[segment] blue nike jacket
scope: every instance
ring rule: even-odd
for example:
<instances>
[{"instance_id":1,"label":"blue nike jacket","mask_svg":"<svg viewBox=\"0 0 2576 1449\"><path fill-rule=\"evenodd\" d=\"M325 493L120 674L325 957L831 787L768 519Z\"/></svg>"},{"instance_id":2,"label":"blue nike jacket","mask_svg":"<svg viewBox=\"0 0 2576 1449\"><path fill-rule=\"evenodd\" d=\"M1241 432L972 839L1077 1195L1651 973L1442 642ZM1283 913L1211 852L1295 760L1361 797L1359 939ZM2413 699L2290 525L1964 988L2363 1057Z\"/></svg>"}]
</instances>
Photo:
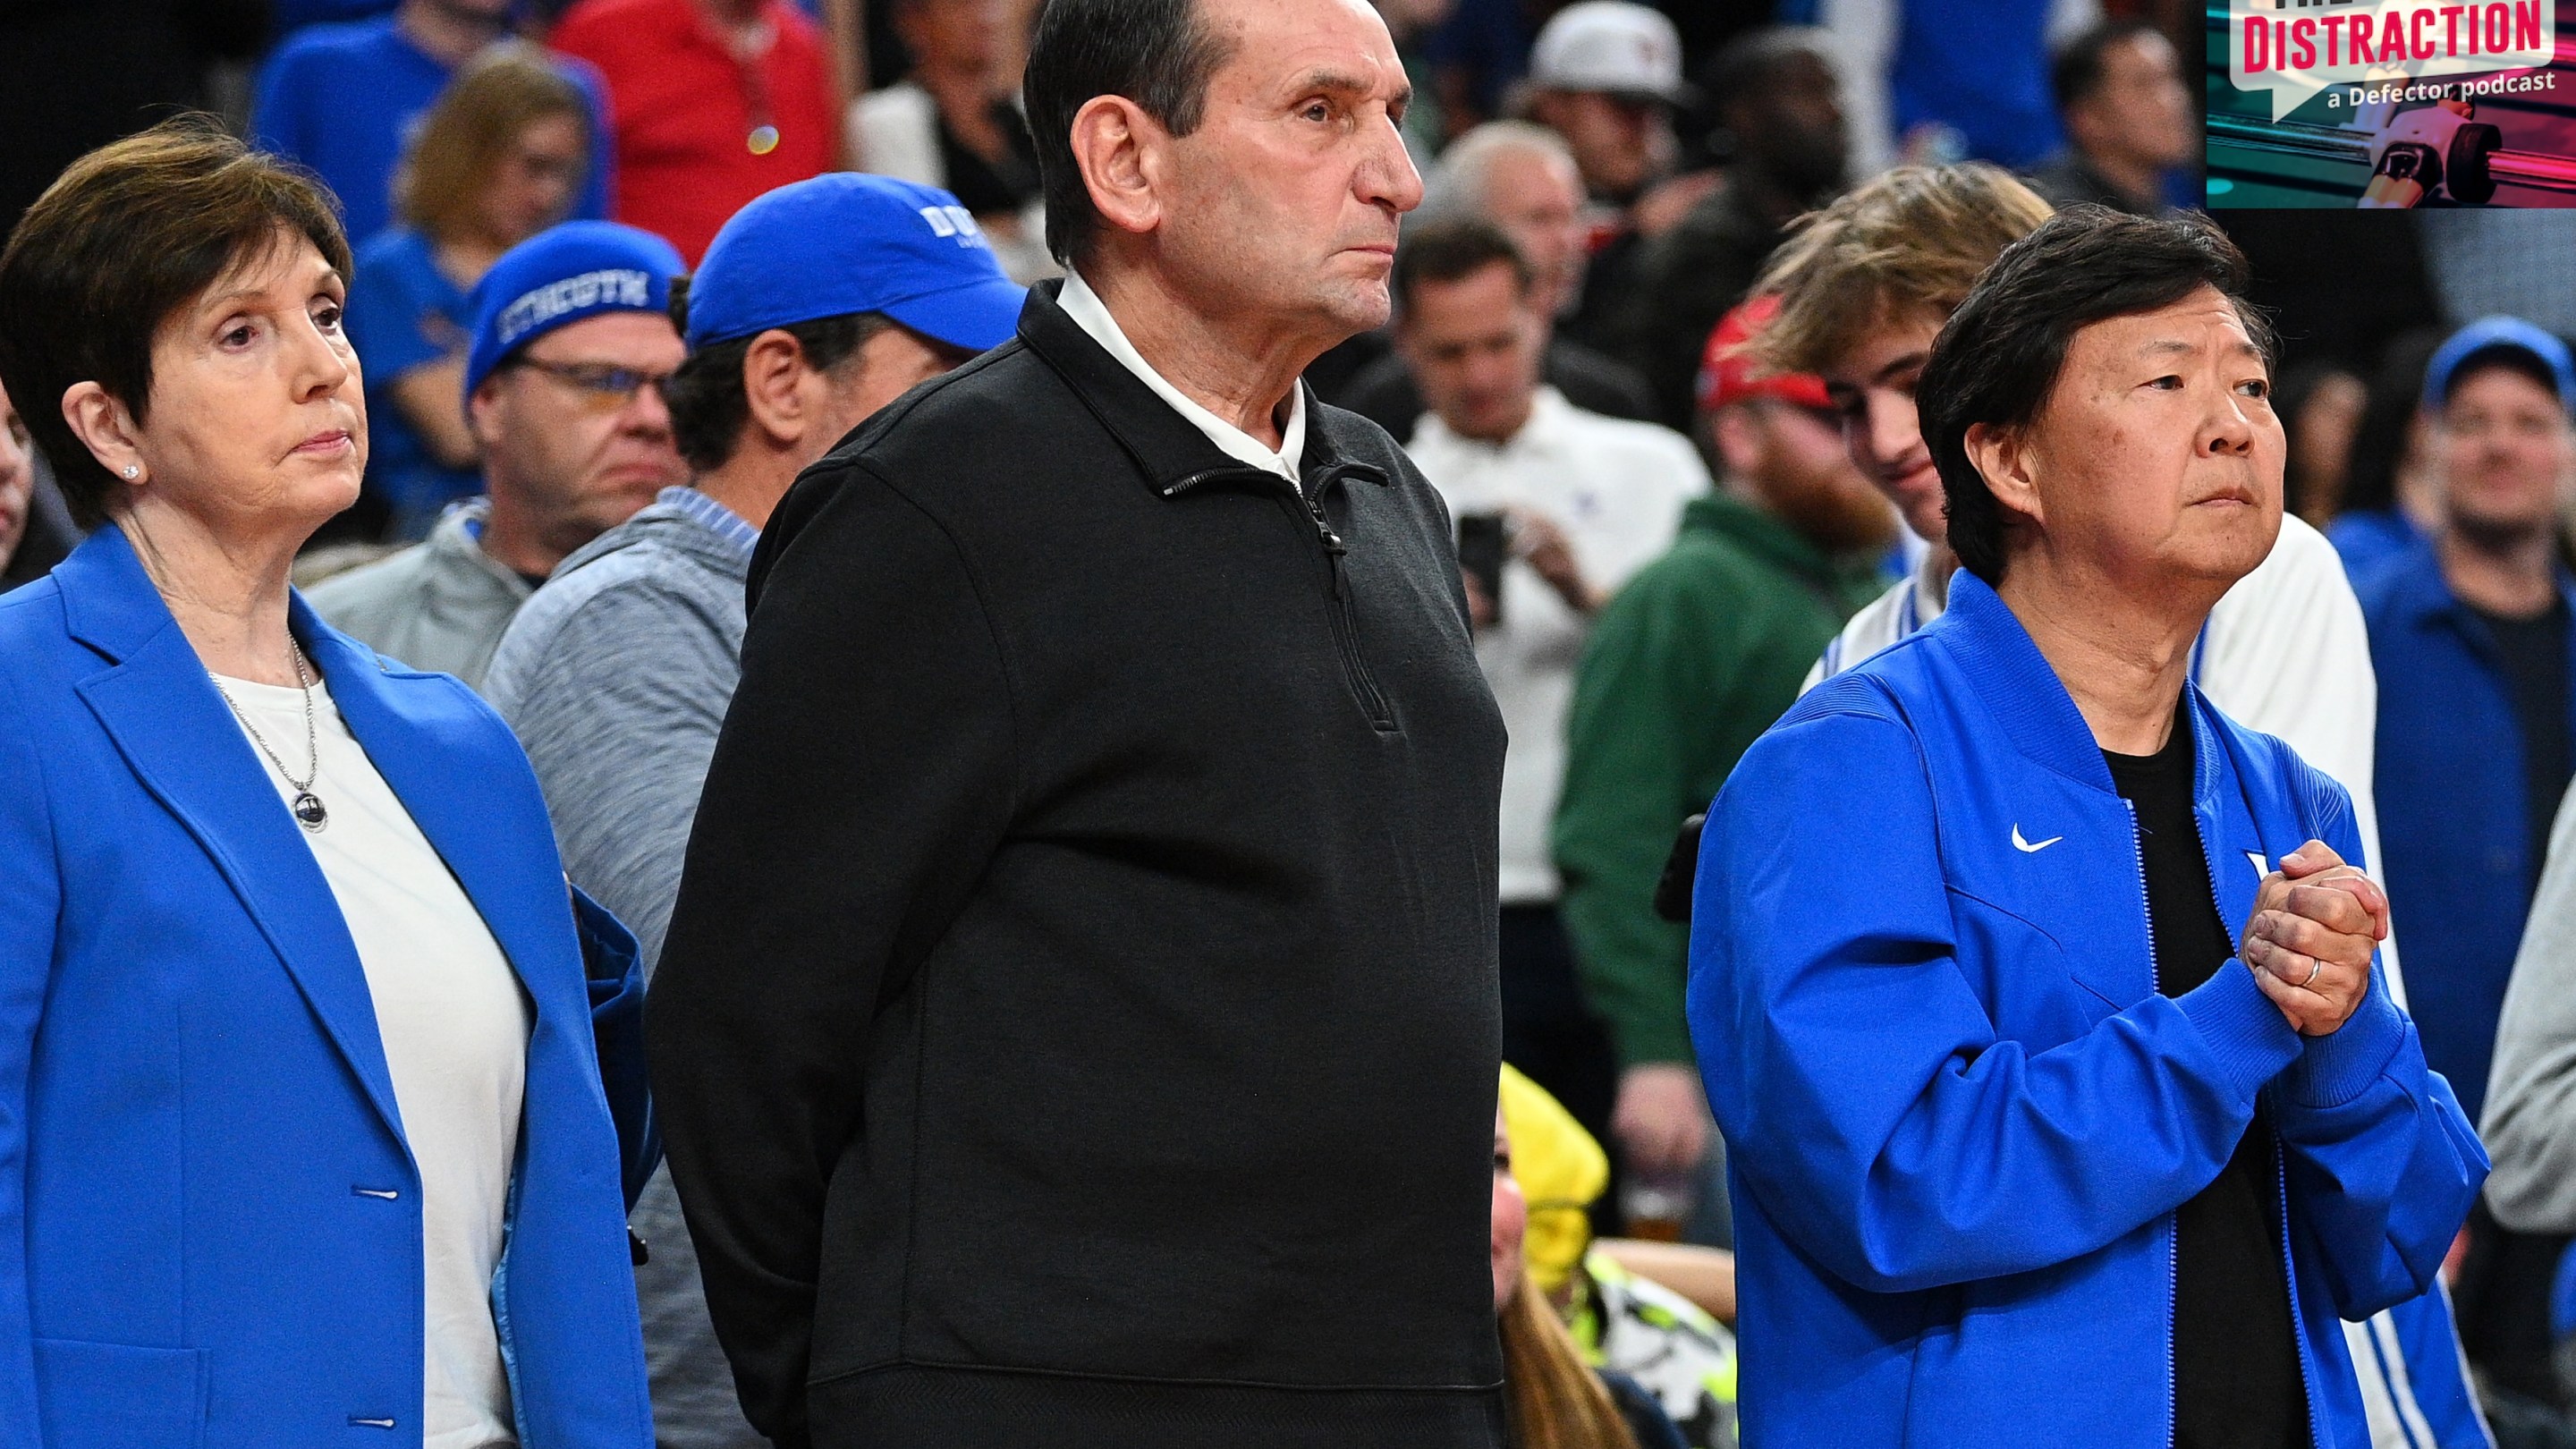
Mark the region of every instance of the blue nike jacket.
<instances>
[{"instance_id":1,"label":"blue nike jacket","mask_svg":"<svg viewBox=\"0 0 2576 1449\"><path fill-rule=\"evenodd\" d=\"M2413 1026L2378 985L2338 1033L2302 1039L2238 965L2178 999L2158 995L2135 823L2074 703L2017 620L1985 584L1960 573L1943 619L1810 693L1746 754L1711 808L1696 883L1689 1003L1694 1042L1729 1156L1738 1238L1741 1415L1746 1449L1812 1445L2074 1444L2162 1449L2170 1440L2174 1209L2217 1177L2265 1093L2277 1135L2292 1309L2317 1445L2366 1449L2370 1431L2339 1318L2357 1320L2425 1291L2486 1172L2486 1158L2446 1083L2426 1067ZM2231 723L2192 688L2197 818L2221 913L2239 936L2270 862L2315 836L2352 861L2360 850L2347 796L2279 742Z\"/></svg>"}]
</instances>

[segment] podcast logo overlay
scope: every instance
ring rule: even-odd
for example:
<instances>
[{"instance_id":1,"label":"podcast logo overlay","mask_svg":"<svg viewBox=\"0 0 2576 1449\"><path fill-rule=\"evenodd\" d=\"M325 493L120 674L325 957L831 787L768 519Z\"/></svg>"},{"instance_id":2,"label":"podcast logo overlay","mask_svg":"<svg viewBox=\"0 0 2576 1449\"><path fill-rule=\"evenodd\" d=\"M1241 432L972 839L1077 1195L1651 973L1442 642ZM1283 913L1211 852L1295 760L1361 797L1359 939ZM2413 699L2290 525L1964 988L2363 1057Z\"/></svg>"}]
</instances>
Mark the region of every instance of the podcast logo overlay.
<instances>
[{"instance_id":1,"label":"podcast logo overlay","mask_svg":"<svg viewBox=\"0 0 2576 1449\"><path fill-rule=\"evenodd\" d=\"M2476 97L2538 87L2542 77L2512 77L2458 84L2419 84L2424 78L2545 67L2554 57L2556 6L2548 0L2245 0L2230 0L2229 65L2231 81L2240 91L2268 91L2275 122L2322 91L2337 88L2332 107L2381 101Z\"/></svg>"}]
</instances>

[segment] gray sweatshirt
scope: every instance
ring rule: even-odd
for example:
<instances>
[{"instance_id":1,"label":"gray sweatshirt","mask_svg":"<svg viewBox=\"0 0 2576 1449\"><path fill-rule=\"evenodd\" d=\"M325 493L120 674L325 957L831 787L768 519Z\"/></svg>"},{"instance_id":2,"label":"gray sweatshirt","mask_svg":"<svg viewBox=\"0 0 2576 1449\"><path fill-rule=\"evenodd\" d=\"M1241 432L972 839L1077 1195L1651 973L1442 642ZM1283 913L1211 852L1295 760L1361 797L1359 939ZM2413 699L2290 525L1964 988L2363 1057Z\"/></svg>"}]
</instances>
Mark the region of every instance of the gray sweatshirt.
<instances>
[{"instance_id":1,"label":"gray sweatshirt","mask_svg":"<svg viewBox=\"0 0 2576 1449\"><path fill-rule=\"evenodd\" d=\"M387 656L417 669L448 672L479 691L496 643L531 590L527 582L484 552L479 541L489 503L476 499L448 511L423 542L372 563L332 576L305 592L308 602L326 621Z\"/></svg>"},{"instance_id":2,"label":"gray sweatshirt","mask_svg":"<svg viewBox=\"0 0 2576 1449\"><path fill-rule=\"evenodd\" d=\"M2535 894L2500 1016L2480 1131L2494 1163L2485 1190L2492 1212L2503 1226L2523 1232L2576 1232L2576 788L2572 788L2556 814L2544 870Z\"/></svg>"},{"instance_id":3,"label":"gray sweatshirt","mask_svg":"<svg viewBox=\"0 0 2576 1449\"><path fill-rule=\"evenodd\" d=\"M482 691L518 734L540 781L570 878L632 928L642 945L648 981L661 952L704 775L739 675L739 650L745 627L744 584L757 534L749 525L692 489L677 488L567 559L519 612L492 658ZM765 1442L744 1419L705 1305L697 1261L667 1169L654 1175L630 1218L651 1257L636 1273L660 1449L764 1449Z\"/></svg>"}]
</instances>

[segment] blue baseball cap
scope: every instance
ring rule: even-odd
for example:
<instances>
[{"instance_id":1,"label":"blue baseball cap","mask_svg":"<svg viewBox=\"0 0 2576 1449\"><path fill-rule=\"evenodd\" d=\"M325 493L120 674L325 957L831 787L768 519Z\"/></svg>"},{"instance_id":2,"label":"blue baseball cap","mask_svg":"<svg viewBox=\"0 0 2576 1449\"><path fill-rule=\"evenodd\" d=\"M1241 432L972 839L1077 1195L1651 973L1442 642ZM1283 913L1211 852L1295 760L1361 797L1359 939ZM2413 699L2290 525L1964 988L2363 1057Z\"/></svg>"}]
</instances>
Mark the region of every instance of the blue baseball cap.
<instances>
[{"instance_id":1,"label":"blue baseball cap","mask_svg":"<svg viewBox=\"0 0 2576 1449\"><path fill-rule=\"evenodd\" d=\"M2576 361L2571 361L2570 349L2557 336L2525 320L2508 316L2489 316L2467 324L2441 344L2427 364L2422 405L2436 411L2445 405L2462 364L2477 355L2500 350L2521 352L2553 379L2562 409L2576 412Z\"/></svg>"},{"instance_id":2,"label":"blue baseball cap","mask_svg":"<svg viewBox=\"0 0 2576 1449\"><path fill-rule=\"evenodd\" d=\"M777 188L749 202L720 228L689 283L685 340L692 350L777 327L848 314L877 312L947 345L981 353L1012 337L1027 291L1007 278L970 213L948 191L879 175L834 172Z\"/></svg>"},{"instance_id":3,"label":"blue baseball cap","mask_svg":"<svg viewBox=\"0 0 2576 1449\"><path fill-rule=\"evenodd\" d=\"M463 385L469 399L483 380L509 356L541 335L592 316L623 311L668 314L671 279L686 269L678 252L664 239L632 226L584 219L550 227L502 254L474 291L475 319Z\"/></svg>"}]
</instances>

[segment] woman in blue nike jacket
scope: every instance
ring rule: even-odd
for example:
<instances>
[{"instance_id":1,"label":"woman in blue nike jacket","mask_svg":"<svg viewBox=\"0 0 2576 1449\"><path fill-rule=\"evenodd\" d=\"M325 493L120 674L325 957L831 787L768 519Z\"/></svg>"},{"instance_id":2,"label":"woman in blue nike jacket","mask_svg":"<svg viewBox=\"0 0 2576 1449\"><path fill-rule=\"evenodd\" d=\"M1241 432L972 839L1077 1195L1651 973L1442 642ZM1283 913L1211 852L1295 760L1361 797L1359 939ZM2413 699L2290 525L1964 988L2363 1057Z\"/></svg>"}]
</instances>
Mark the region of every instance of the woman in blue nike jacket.
<instances>
[{"instance_id":1,"label":"woman in blue nike jacket","mask_svg":"<svg viewBox=\"0 0 2576 1449\"><path fill-rule=\"evenodd\" d=\"M1695 904L1689 1013L1703 1073L1729 1152L1738 1228L1742 1421L1746 1446L2004 1444L2364 1449L2370 1434L2339 1318L2356 1319L2425 1291L2486 1170L2484 1152L2373 969L2387 903L2364 875L2348 797L2279 742L2228 721L2188 681L2190 649L2212 604L2267 554L2279 526L2285 440L2268 401L2271 335L2244 297L2243 258L2205 221L2131 218L2084 206L2059 215L2003 255L1939 335L1919 395L1963 567L1942 620L1809 694L1739 763L1707 820Z\"/></svg>"}]
</instances>

